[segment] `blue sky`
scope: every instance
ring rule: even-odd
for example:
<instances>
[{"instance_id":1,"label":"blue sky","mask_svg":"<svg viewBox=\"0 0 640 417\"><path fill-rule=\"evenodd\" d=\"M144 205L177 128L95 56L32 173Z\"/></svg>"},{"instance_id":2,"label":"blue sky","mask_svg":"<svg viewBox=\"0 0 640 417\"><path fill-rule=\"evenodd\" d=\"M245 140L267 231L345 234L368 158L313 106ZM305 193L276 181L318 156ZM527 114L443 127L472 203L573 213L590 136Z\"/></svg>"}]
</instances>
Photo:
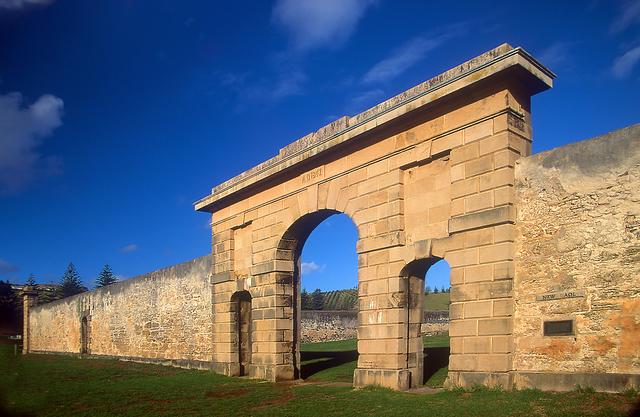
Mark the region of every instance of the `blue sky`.
<instances>
[{"instance_id":1,"label":"blue sky","mask_svg":"<svg viewBox=\"0 0 640 417\"><path fill-rule=\"evenodd\" d=\"M42 282L58 281L70 260L90 286L105 262L123 277L130 277L210 252L209 217L193 211L192 202L206 195L211 187L276 154L280 147L342 115L360 111L503 42L522 46L557 73L556 87L533 99L534 152L540 151L639 122L640 58L640 1L515 2L511 1L442 3L359 0L279 0L275 2L248 2L29 0L0 0L0 278L20 283L31 272ZM355 286L355 231L347 218L331 217L314 232L303 253L306 270L303 285L312 290Z\"/></svg>"}]
</instances>

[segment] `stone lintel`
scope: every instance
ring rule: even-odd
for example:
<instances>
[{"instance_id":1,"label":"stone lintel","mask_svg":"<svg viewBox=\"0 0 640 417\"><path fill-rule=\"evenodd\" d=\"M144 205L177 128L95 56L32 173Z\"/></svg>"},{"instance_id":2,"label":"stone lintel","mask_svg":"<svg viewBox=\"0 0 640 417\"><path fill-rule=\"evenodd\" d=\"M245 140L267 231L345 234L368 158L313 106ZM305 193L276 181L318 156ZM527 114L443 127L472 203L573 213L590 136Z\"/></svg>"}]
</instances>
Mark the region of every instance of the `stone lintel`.
<instances>
[{"instance_id":1,"label":"stone lintel","mask_svg":"<svg viewBox=\"0 0 640 417\"><path fill-rule=\"evenodd\" d=\"M294 265L292 261L274 260L273 261L269 261L258 264L251 267L251 276L261 275L276 272L294 272Z\"/></svg>"},{"instance_id":2,"label":"stone lintel","mask_svg":"<svg viewBox=\"0 0 640 417\"><path fill-rule=\"evenodd\" d=\"M535 94L551 87L555 75L521 48L514 48L507 44L503 44L412 88L353 117L344 116L333 122L281 149L278 155L213 188L210 195L194 203L196 211L214 212L222 203L221 201L247 187L260 182L345 142L356 140L364 134L380 126L391 124L401 116L417 109L425 109L435 105L444 97L476 85L481 81L500 73L507 77L517 77L520 82L527 85L530 93Z\"/></svg>"},{"instance_id":3,"label":"stone lintel","mask_svg":"<svg viewBox=\"0 0 640 417\"><path fill-rule=\"evenodd\" d=\"M358 240L356 247L356 251L358 254L362 254L379 250L400 246L404 246L406 241L405 233L402 231L396 231L390 233Z\"/></svg>"},{"instance_id":4,"label":"stone lintel","mask_svg":"<svg viewBox=\"0 0 640 417\"><path fill-rule=\"evenodd\" d=\"M424 239L426 240L421 240L414 242L415 254L415 259L422 259L431 257L432 253L431 252L431 247L432 243L431 239Z\"/></svg>"},{"instance_id":5,"label":"stone lintel","mask_svg":"<svg viewBox=\"0 0 640 417\"><path fill-rule=\"evenodd\" d=\"M225 272L215 273L211 274L210 281L211 284L217 284L225 282L232 281L235 279L235 275L233 271L227 271Z\"/></svg>"},{"instance_id":6,"label":"stone lintel","mask_svg":"<svg viewBox=\"0 0 640 417\"><path fill-rule=\"evenodd\" d=\"M485 227L493 226L508 223L515 223L515 207L508 205L494 208L478 212L468 214L453 218L449 220L449 233L455 233Z\"/></svg>"}]
</instances>

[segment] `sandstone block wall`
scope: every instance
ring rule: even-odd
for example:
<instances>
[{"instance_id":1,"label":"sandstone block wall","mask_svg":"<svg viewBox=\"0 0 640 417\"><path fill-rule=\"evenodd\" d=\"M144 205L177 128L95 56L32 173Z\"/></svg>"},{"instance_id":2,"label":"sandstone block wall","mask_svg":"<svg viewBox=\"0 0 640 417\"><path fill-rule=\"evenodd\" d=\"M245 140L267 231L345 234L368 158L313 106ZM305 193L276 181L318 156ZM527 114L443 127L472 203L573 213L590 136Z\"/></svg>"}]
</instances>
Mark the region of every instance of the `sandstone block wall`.
<instances>
[{"instance_id":1,"label":"sandstone block wall","mask_svg":"<svg viewBox=\"0 0 640 417\"><path fill-rule=\"evenodd\" d=\"M200 362L210 362L212 357L212 337L211 288L208 279L211 269L211 256L206 256L146 274L99 289L32 308L29 314L29 351L36 352L81 353L81 321L86 316L88 331L87 349L89 354L148 359L179 360L186 365L196 365Z\"/></svg>"},{"instance_id":2,"label":"sandstone block wall","mask_svg":"<svg viewBox=\"0 0 640 417\"><path fill-rule=\"evenodd\" d=\"M337 212L349 215L358 231L358 366L354 374L354 386L377 384L400 390L421 384L424 369L421 331L425 272L437 259L446 259L451 267L450 352L448 386L478 384L511 386L519 369L535 370L527 364L541 353L530 347L547 343L524 339L548 312L530 299L528 291L540 290L550 278L535 269L546 262L553 265L552 245L533 252L537 243L526 223L546 222L546 212L569 210L562 220L567 236L583 226L571 221L570 200L543 198L541 204L534 198L548 187L544 175L527 190L521 186L523 168L536 162L516 163L531 152L531 96L551 87L554 75L523 50L504 44L355 116L342 118L284 147L276 156L218 186L194 205L196 209L212 214L212 256L153 273L114 286L32 310L30 350L76 352L82 350L82 334L88 334L87 350L92 354L195 361L229 375L246 375L273 381L295 379L300 375L301 308L300 303L300 256L307 237L320 222ZM610 325L627 336L634 294L628 291L617 300L621 315ZM623 184L621 190L630 195L610 197L624 206L635 191ZM632 233L637 228L632 210L621 209ZM614 281L599 290L603 300L613 299ZM628 369L638 368L633 355L626 354ZM566 259L582 269L573 251ZM591 209L579 214L590 222ZM635 182L632 166L626 176ZM573 274L577 281L588 272ZM545 226L545 233L555 227L555 223Z\"/></svg>"},{"instance_id":3,"label":"sandstone block wall","mask_svg":"<svg viewBox=\"0 0 640 417\"><path fill-rule=\"evenodd\" d=\"M245 369L249 376L274 380L294 379L299 369L299 257L306 238L319 223L334 213L348 214L358 229L358 367L354 375L355 386L378 384L401 390L422 382L423 348L420 334L426 269L438 259L446 259L451 267L451 351L449 379L451 384L500 383L508 387L513 366L512 332L515 217L514 167L516 159L531 154L530 96L550 87L553 75L521 50L502 45L359 115L342 119L282 149L275 157L212 189L211 194L196 203L196 209L212 213L213 295L216 362L228 364L227 374L239 375L235 293L246 290L252 296L251 365Z\"/></svg>"},{"instance_id":4,"label":"sandstone block wall","mask_svg":"<svg viewBox=\"0 0 640 417\"><path fill-rule=\"evenodd\" d=\"M519 160L516 164L516 197L517 211L516 268L514 282L514 367L521 376L517 383L521 386L536 385L542 388L571 388L580 381L579 377L558 379L553 383L535 374L640 374L640 124L594 139L576 143ZM575 334L568 336L543 336L543 322L552 320L573 320ZM583 384L606 389L606 381L593 379Z\"/></svg>"},{"instance_id":5,"label":"sandstone block wall","mask_svg":"<svg viewBox=\"0 0 640 417\"><path fill-rule=\"evenodd\" d=\"M73 352L174 361L212 368L228 375L244 375L276 381L294 379L300 375L301 308L300 303L300 256L306 239L319 223L336 212L349 215L358 231L358 365L354 375L354 386L377 384L402 390L422 383L424 365L421 332L425 271L440 258L451 265L449 386L477 384L569 389L578 383L602 389L640 383L640 242L640 144L638 126L531 157L531 96L552 87L553 74L522 49L503 44L353 117L345 116L281 149L278 155L213 188L210 194L194 204L196 209L212 214L212 255L34 309L26 316L26 351ZM544 324L562 321L572 326L566 335L545 335Z\"/></svg>"}]
</instances>

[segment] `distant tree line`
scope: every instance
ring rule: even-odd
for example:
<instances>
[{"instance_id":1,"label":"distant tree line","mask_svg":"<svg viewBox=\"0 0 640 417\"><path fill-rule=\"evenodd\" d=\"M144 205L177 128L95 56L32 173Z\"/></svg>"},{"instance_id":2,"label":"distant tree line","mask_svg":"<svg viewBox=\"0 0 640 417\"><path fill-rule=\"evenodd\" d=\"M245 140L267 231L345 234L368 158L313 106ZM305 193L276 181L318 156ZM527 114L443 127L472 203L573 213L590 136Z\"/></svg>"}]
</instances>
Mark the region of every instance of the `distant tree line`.
<instances>
[{"instance_id":1,"label":"distant tree line","mask_svg":"<svg viewBox=\"0 0 640 417\"><path fill-rule=\"evenodd\" d=\"M441 293L449 293L450 291L450 287L446 288L443 285L440 290L436 287L433 288L433 290L430 286L426 286L425 289L425 294L427 294L427 295L432 293L436 294Z\"/></svg>"},{"instance_id":2,"label":"distant tree line","mask_svg":"<svg viewBox=\"0 0 640 417\"><path fill-rule=\"evenodd\" d=\"M357 307L357 302L358 298L357 289L352 289L322 292L319 288L310 293L304 288L301 293L301 306L302 310L349 310ZM425 286L425 295L432 294L449 293L451 289L443 286L439 289L436 287Z\"/></svg>"},{"instance_id":3,"label":"distant tree line","mask_svg":"<svg viewBox=\"0 0 640 417\"><path fill-rule=\"evenodd\" d=\"M34 276L31 273L24 283L25 287L29 287L37 293L37 304L43 304L87 291L89 290L82 282L81 278L73 263L69 263L58 284L59 285L37 284ZM14 334L22 332L23 310L23 302L22 291L13 287L9 281L0 280L0 333L7 334ZM106 264L96 279L94 287L98 288L110 285L118 281L110 266Z\"/></svg>"},{"instance_id":4,"label":"distant tree line","mask_svg":"<svg viewBox=\"0 0 640 417\"><path fill-rule=\"evenodd\" d=\"M303 289L301 295L301 306L302 310L324 310L325 297L324 293L319 289L315 289L312 293L308 293L306 289Z\"/></svg>"}]
</instances>

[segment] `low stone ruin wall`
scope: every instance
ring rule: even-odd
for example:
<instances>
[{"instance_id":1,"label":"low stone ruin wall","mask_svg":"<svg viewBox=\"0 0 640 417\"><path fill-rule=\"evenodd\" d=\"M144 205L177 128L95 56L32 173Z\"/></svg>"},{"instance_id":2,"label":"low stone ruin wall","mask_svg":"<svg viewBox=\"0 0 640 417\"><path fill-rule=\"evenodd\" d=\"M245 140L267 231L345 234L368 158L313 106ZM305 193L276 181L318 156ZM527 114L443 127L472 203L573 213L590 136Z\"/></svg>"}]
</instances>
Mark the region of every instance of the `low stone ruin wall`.
<instances>
[{"instance_id":1,"label":"low stone ruin wall","mask_svg":"<svg viewBox=\"0 0 640 417\"><path fill-rule=\"evenodd\" d=\"M423 314L423 319L421 327L421 333L424 335L435 335L448 333L449 329L449 311L425 311Z\"/></svg>"},{"instance_id":2,"label":"low stone ruin wall","mask_svg":"<svg viewBox=\"0 0 640 417\"><path fill-rule=\"evenodd\" d=\"M310 343L339 340L353 339L357 337L357 328L358 324L357 311L329 311L303 310L301 318L301 339L302 343ZM424 312L423 321L421 328L422 333L426 335L433 335L447 333L449 328L449 311L437 311L435 312Z\"/></svg>"},{"instance_id":3,"label":"low stone ruin wall","mask_svg":"<svg viewBox=\"0 0 640 417\"><path fill-rule=\"evenodd\" d=\"M358 311L329 311L303 310L301 316L301 342L304 343L340 340L353 339L357 337Z\"/></svg>"}]
</instances>

